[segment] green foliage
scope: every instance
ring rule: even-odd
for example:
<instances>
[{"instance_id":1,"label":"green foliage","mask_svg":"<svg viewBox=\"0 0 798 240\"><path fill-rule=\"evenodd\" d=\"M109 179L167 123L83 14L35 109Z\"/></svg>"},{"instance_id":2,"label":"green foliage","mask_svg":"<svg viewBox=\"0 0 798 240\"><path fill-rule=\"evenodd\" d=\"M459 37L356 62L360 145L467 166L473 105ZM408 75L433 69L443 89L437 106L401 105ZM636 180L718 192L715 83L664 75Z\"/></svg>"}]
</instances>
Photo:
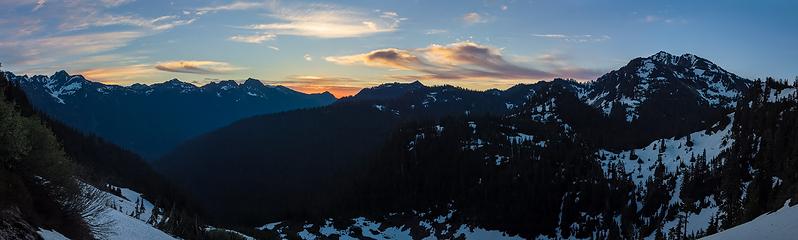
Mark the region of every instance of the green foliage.
<instances>
[{"instance_id":1,"label":"green foliage","mask_svg":"<svg viewBox=\"0 0 798 240\"><path fill-rule=\"evenodd\" d=\"M44 226L58 229L73 238L79 239L91 236L89 227L80 215L86 206L70 205L80 198L82 192L75 179L76 165L68 159L53 133L36 116L23 116L14 104L6 101L5 88L0 93L0 147L0 159L2 159L2 172L4 176L0 180L0 195L4 196L0 203L0 208L11 207L20 208L23 215L37 226ZM0 79L0 87L6 87L5 79Z\"/></svg>"},{"instance_id":2,"label":"green foliage","mask_svg":"<svg viewBox=\"0 0 798 240\"><path fill-rule=\"evenodd\" d=\"M29 142L27 129L24 126L26 121L21 117L19 113L15 111L13 106L3 101L4 102L0 102L0 154L3 168L10 170L18 165L23 157L31 151L31 147ZM0 93L0 97L4 97L2 93Z\"/></svg>"}]
</instances>

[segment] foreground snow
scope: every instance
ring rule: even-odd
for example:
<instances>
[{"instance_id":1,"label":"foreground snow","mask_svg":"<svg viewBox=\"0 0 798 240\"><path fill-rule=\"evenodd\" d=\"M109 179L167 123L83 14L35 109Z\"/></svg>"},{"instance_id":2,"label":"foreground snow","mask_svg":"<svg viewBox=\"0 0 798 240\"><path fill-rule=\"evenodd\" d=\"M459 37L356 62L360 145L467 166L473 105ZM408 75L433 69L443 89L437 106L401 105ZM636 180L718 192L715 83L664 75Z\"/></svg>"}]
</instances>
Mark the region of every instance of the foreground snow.
<instances>
[{"instance_id":1,"label":"foreground snow","mask_svg":"<svg viewBox=\"0 0 798 240\"><path fill-rule=\"evenodd\" d=\"M113 220L115 223L111 230L114 233L107 237L107 239L112 240L128 240L141 239L164 240L172 240L176 238L140 220L129 216L121 212L110 209L106 211L99 219L102 220Z\"/></svg>"},{"instance_id":2,"label":"foreground snow","mask_svg":"<svg viewBox=\"0 0 798 240\"><path fill-rule=\"evenodd\" d=\"M112 223L108 235L98 237L107 240L139 240L143 239L152 240L174 240L179 239L164 232L149 223L150 219L160 221L164 216L160 215L152 216L155 205L144 198L142 194L131 189L123 188L119 188L120 192L120 196L105 192L108 198L106 210L97 216L91 219L86 219L86 221L94 223ZM45 240L70 240L57 231L44 229L39 229L38 234ZM235 231L207 226L205 231L218 230L234 234L248 240L255 240L253 238ZM97 190L97 188L86 184L91 190ZM163 212L161 208L159 212Z\"/></svg>"},{"instance_id":3,"label":"foreground snow","mask_svg":"<svg viewBox=\"0 0 798 240\"><path fill-rule=\"evenodd\" d=\"M150 219L154 206L155 205L142 197L142 194L127 188L120 188L122 197L111 194L107 194L110 198L109 207L104 213L92 220L99 223L110 221L114 223L111 229L111 233L105 239L114 240L152 239L155 240L171 240L176 238L145 222ZM136 213L138 206L143 207L138 214Z\"/></svg>"},{"instance_id":4,"label":"foreground snow","mask_svg":"<svg viewBox=\"0 0 798 240\"><path fill-rule=\"evenodd\" d=\"M390 214L386 217L392 220L384 221L374 220L363 217L357 217L339 222L332 219L326 219L323 224L304 223L299 229L293 228L284 222L270 223L256 229L275 233L283 239L290 238L289 231L297 231L298 238L307 240L316 239L340 239L344 240L365 239L396 239L401 240L408 239L418 239L431 240L440 238L449 239L459 238L466 239L480 239L517 240L524 239L517 236L512 236L503 232L453 223L452 217L456 210L450 210L444 215L432 215L428 212L421 212L413 211L412 215ZM413 231L420 231L426 233L418 233L414 236ZM345 225L341 222L350 222Z\"/></svg>"},{"instance_id":5,"label":"foreground snow","mask_svg":"<svg viewBox=\"0 0 798 240\"><path fill-rule=\"evenodd\" d=\"M55 231L43 229L38 229L40 230L36 232L45 240L69 240L68 238L59 233Z\"/></svg>"},{"instance_id":6,"label":"foreground snow","mask_svg":"<svg viewBox=\"0 0 798 240\"><path fill-rule=\"evenodd\" d=\"M113 223L111 227L108 235L103 237L103 239L114 240L136 240L140 239L163 240L172 240L178 239L160 230L146 222L150 217L154 205L142 197L141 194L129 189L121 188L123 198L109 193L106 195L110 198L107 204L109 208L93 219L86 220L96 223ZM63 240L68 239L58 232L49 230L41 229L38 233L44 240ZM144 208L141 214L134 214L137 205L142 205Z\"/></svg>"},{"instance_id":7,"label":"foreground snow","mask_svg":"<svg viewBox=\"0 0 798 240\"><path fill-rule=\"evenodd\" d=\"M766 239L774 240L785 239L795 239L798 234L798 209L798 205L789 206L788 202L780 209L772 213L762 215L749 222L742 224L713 235L709 236L704 239Z\"/></svg>"},{"instance_id":8,"label":"foreground snow","mask_svg":"<svg viewBox=\"0 0 798 240\"><path fill-rule=\"evenodd\" d=\"M226 232L233 235L237 236L245 240L255 240L255 238L249 236L239 232L232 230L220 228L212 227L207 227L206 226L205 231L221 231Z\"/></svg>"}]
</instances>

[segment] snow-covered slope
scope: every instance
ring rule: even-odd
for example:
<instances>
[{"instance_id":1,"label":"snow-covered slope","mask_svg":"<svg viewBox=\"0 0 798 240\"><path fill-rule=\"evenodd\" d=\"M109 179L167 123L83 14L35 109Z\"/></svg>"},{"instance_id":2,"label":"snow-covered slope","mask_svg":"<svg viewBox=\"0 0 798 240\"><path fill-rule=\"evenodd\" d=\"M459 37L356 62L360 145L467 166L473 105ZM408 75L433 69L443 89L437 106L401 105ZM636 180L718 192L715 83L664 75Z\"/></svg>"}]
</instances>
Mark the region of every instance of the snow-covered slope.
<instances>
[{"instance_id":1,"label":"snow-covered slope","mask_svg":"<svg viewBox=\"0 0 798 240\"><path fill-rule=\"evenodd\" d=\"M793 102L798 96L796 93L796 88L792 87L788 87L790 88L778 89L774 89L770 88L762 89L769 91L766 99L766 102L770 102L772 103L788 101L792 100ZM764 84L762 88L765 88Z\"/></svg>"},{"instance_id":2,"label":"snow-covered slope","mask_svg":"<svg viewBox=\"0 0 798 240\"><path fill-rule=\"evenodd\" d=\"M43 229L38 229L40 230L36 232L45 240L68 240L70 239L66 237L59 233L55 231Z\"/></svg>"},{"instance_id":3,"label":"snow-covered slope","mask_svg":"<svg viewBox=\"0 0 798 240\"><path fill-rule=\"evenodd\" d=\"M623 166L627 173L632 173L633 179L637 186L642 186L645 181L652 177L655 166L659 159L665 167L666 171L671 173L675 172L677 167L683 163L687 166L693 164L690 159L706 154L707 161L711 161L717 157L721 152L731 146L734 140L731 136L731 131L734 114L730 114L728 124L721 126L718 122L711 128L720 130L714 131L700 131L689 134L689 137L663 139L652 142L644 148L631 150L622 151L617 153L605 150L600 151L599 155L603 158L602 166L606 169L610 163L615 163Z\"/></svg>"},{"instance_id":4,"label":"snow-covered slope","mask_svg":"<svg viewBox=\"0 0 798 240\"><path fill-rule=\"evenodd\" d=\"M108 196L107 209L93 219L85 219L92 223L110 223L109 233L102 237L103 239L114 240L137 240L141 239L158 240L173 240L177 238L170 235L145 222L150 218L154 205L150 202L142 197L140 193L125 188L121 188L122 197L108 193L104 193ZM62 240L67 238L57 232L50 230L40 229L39 234L46 240ZM91 190L98 190L89 185L85 185Z\"/></svg>"},{"instance_id":5,"label":"snow-covered slope","mask_svg":"<svg viewBox=\"0 0 798 240\"><path fill-rule=\"evenodd\" d=\"M728 121L723 121L715 124L711 129L692 133L680 138L661 139L653 142L643 148L618 152L603 150L599 152L605 172L611 167L620 166L627 174L631 174L631 178L637 188L637 193L645 194L647 181L654 181L656 168L661 162L665 173L675 175L675 183L668 194L670 198L667 202L666 208L683 204L680 194L685 173L678 171L681 166L683 171L695 164L697 158L706 159L707 163L711 165L713 161L723 161L717 158L721 152L732 146L734 142L731 133L734 120L734 114L728 114ZM719 215L719 206L711 196L703 200L708 204L704 208L699 208L697 213L692 212L684 213L687 233L696 233L706 231L712 218ZM678 218L663 221L662 228L666 231L678 226ZM637 204L639 211L644 203L640 200ZM645 239L654 239L653 233Z\"/></svg>"},{"instance_id":6,"label":"snow-covered slope","mask_svg":"<svg viewBox=\"0 0 798 240\"><path fill-rule=\"evenodd\" d=\"M284 222L270 223L256 229L271 232L283 239L291 239L290 231L296 231L298 238L307 240L324 239L340 239L344 240L367 239L393 239L400 240L421 239L425 240L444 239L451 239L455 238L468 240L473 239L519 240L524 238L507 234L500 231L492 230L456 223L452 221L455 210L450 210L447 214L433 215L428 212L413 211L408 214L390 214L381 220L370 219L365 217L338 220L328 219L320 224L306 223L299 226L293 226Z\"/></svg>"},{"instance_id":7,"label":"snow-covered slope","mask_svg":"<svg viewBox=\"0 0 798 240\"><path fill-rule=\"evenodd\" d=\"M108 198L106 202L106 209L100 214L85 221L95 224L108 224L108 228L105 234L96 237L101 239L110 240L173 240L180 239L155 227L152 223L161 221L165 216L159 214L164 212L163 209L155 209L156 206L142 196L142 194L127 188L108 187L112 189L118 189L121 196L106 192L102 192ZM69 238L56 231L45 229L39 229L38 234L45 240L69 240ZM254 240L254 238L231 230L207 226L204 231L218 230L234 234L248 240ZM87 184L82 184L86 187L86 191L96 191L99 189Z\"/></svg>"},{"instance_id":8,"label":"snow-covered slope","mask_svg":"<svg viewBox=\"0 0 798 240\"><path fill-rule=\"evenodd\" d=\"M134 191L126 188L121 188L122 197L116 196L111 194L111 208L105 211L96 221L102 222L105 221L111 221L115 223L111 229L112 233L107 239L127 240L138 239L159 239L168 240L176 238L166 233L147 223L153 211L154 205L150 202L142 197L140 193ZM156 216L159 220L162 216Z\"/></svg>"},{"instance_id":9,"label":"snow-covered slope","mask_svg":"<svg viewBox=\"0 0 798 240\"><path fill-rule=\"evenodd\" d=\"M710 236L703 238L709 240L721 239L726 240L740 240L755 239L784 240L794 239L798 238L798 205L789 206L789 201L782 208L774 212L760 216L751 221L734 227Z\"/></svg>"}]
</instances>

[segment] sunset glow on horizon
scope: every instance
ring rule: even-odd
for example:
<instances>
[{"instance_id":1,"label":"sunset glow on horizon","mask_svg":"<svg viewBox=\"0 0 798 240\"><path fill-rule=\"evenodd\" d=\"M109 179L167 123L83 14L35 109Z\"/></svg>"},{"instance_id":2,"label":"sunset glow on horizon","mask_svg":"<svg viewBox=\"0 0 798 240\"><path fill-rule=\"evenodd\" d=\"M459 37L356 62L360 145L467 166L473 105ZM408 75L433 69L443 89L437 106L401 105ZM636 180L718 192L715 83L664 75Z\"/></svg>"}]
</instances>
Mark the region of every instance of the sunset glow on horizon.
<instances>
[{"instance_id":1,"label":"sunset glow on horizon","mask_svg":"<svg viewBox=\"0 0 798 240\"><path fill-rule=\"evenodd\" d=\"M562 1L521 1L507 0L458 2L382 1L339 1L331 2L291 1L204 1L86 0L82 1L27 0L0 2L4 16L0 27L6 34L0 38L0 56L4 69L18 74L47 75L63 69L72 74L81 74L90 80L111 84L130 85L136 83L153 84L175 78L198 85L224 80L260 79L266 84L281 85L306 93L330 92L339 98L357 93L360 89L388 82L410 82L418 80L428 85L453 85L478 90L494 88L505 89L516 84L563 78L587 81L626 64L629 59L650 55L662 50L677 54L691 53L708 58L747 78L772 77L791 79L797 74L789 60L798 58L796 51L782 51L792 48L798 33L777 26L798 25L798 18L791 10L798 9L798 3L790 1L761 1L755 5L745 1L728 1L721 4L705 2L611 2L574 0Z\"/></svg>"}]
</instances>

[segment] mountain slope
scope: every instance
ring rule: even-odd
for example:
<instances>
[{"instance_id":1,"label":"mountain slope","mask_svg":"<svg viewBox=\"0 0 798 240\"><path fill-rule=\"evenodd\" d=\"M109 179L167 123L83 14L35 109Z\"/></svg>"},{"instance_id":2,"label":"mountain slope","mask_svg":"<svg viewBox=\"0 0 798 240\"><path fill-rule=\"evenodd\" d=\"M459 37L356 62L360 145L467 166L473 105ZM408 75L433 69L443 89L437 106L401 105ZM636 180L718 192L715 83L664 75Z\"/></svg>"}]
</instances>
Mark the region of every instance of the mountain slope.
<instances>
[{"instance_id":1,"label":"mountain slope","mask_svg":"<svg viewBox=\"0 0 798 240\"><path fill-rule=\"evenodd\" d=\"M556 148L564 140L548 131L560 128L568 138L580 139L578 130L571 135L566 125L534 127L539 124L561 123L556 121L525 120L524 113L514 113L499 119L483 119L468 117L464 119L406 126L396 137L394 144L386 144L390 152L373 164L372 175L365 182L378 183L363 196L375 196L378 207L386 207L385 201L395 205L375 212L392 213L376 217L379 223L391 225L397 222L412 221L412 217L402 220L392 219L393 212L402 209L440 209L442 205L457 213L456 221L443 222L455 226L465 221L476 226L531 238L553 239L558 238L635 238L656 239L706 236L735 226L782 207L783 203L798 196L794 171L797 148L795 142L796 88L769 80L755 83L738 100L741 104L726 118L701 130L677 137L658 139L643 147L630 147L619 151L596 148L586 145L572 145L567 148ZM583 156L584 161L575 165L588 168L600 163L603 173L597 176L589 171L571 175L574 166L567 164L569 157ZM783 237L743 226L742 236ZM785 226L777 220L754 220L751 226L760 226L764 223ZM785 229L764 228L773 234L784 233ZM552 189L545 188L559 180L566 183ZM524 199L529 195L544 195L543 199ZM595 155L584 154L591 149L597 151ZM539 109L552 109L553 103ZM540 208L523 214L528 208ZM590 208L591 204L599 204L598 208Z\"/></svg>"},{"instance_id":2,"label":"mountain slope","mask_svg":"<svg viewBox=\"0 0 798 240\"><path fill-rule=\"evenodd\" d=\"M26 164L34 164L32 168L55 168L40 173L28 172L30 167L15 167L18 163L7 164L7 151L2 151L4 161L0 180L5 184L0 189L8 198L3 198L0 205L4 212L14 216L14 209L24 220L37 227L54 229L74 239L86 238L85 228L95 228L91 224L83 225L66 225L70 223L89 222L86 213L82 213L79 217L63 220L63 216L72 216L75 212L57 213L58 205L61 201L70 201L71 194L65 199L56 194L46 194L54 189L66 189L76 196L80 196L81 206L92 204L91 209L99 210L110 206L103 206L101 195L96 195L94 191L84 191L95 188L82 183L76 184L77 180L101 186L109 183L138 189L145 194L142 198L147 198L163 208L170 207L165 211L172 215L171 220L163 222L164 226L168 226L170 234L188 238L195 237L196 231L191 230L193 224L183 220L190 216L194 221L200 221L200 214L185 194L155 171L140 157L94 136L87 136L46 116L42 116L29 103L25 93L14 84L2 78L0 84L2 90L3 104L13 105L20 116L32 119L32 126L41 125L43 130L37 130L36 134L52 134L51 138L33 138L39 145L35 148L30 149L29 156L20 160ZM61 187L39 189L42 181L46 185L57 180L68 183ZM15 143L25 144L31 142L27 137L12 136ZM43 161L55 161L48 164L36 164ZM5 132L17 127L6 126ZM59 180L63 174L70 180ZM18 146L15 144L4 144L4 146ZM4 193L10 190L5 187L10 187L11 193Z\"/></svg>"},{"instance_id":3,"label":"mountain slope","mask_svg":"<svg viewBox=\"0 0 798 240\"><path fill-rule=\"evenodd\" d=\"M255 79L249 79L240 84L233 81L214 82L200 87L174 79L166 82L150 85L137 84L127 87L103 84L89 81L79 75L70 75L64 71L60 71L51 76L17 76L9 72L4 73L8 79L24 90L34 106L41 111L70 126L85 132L95 134L143 156L147 159L155 159L170 150L179 143L189 138L225 125L239 119L251 116L300 108L320 106L331 103L336 99L330 94L303 94L281 86L268 86Z\"/></svg>"},{"instance_id":4,"label":"mountain slope","mask_svg":"<svg viewBox=\"0 0 798 240\"><path fill-rule=\"evenodd\" d=\"M258 224L264 216L315 215L325 212L339 199L348 198L352 189L339 186L351 186L354 179L361 174L365 162L376 156L377 150L399 123L424 119L433 119L452 114L483 114L508 111L508 106L521 101L520 97L514 100L502 95L467 90L449 86L431 87L422 86L399 97L385 100L358 100L359 96L322 108L306 109L249 118L189 141L156 163L161 172L184 184L197 196L203 196L205 205L219 218ZM253 189L269 189L269 193L252 194ZM254 210L247 207L256 203L267 205ZM405 85L379 86L379 88L401 87ZM322 196L329 201L312 201ZM238 176L227 175L234 172Z\"/></svg>"},{"instance_id":5,"label":"mountain slope","mask_svg":"<svg viewBox=\"0 0 798 240\"><path fill-rule=\"evenodd\" d=\"M411 143L400 137L416 137L415 128L433 129L431 124L449 119L483 119L490 122L512 125L530 132L502 132L523 139L530 136L552 137L561 140L562 144L545 145L542 150L553 161L566 158L553 152L555 146L576 148L574 155L567 156L575 172L590 171L601 174L599 163L586 164L601 147L612 150L639 148L657 139L675 137L702 130L723 119L730 110L729 104L712 104L702 98L671 97L688 90L694 93L709 91L698 87L709 85L714 77L696 79L692 85L685 85L686 80L678 78L668 79L653 90L640 93L634 96L647 98L636 110L642 120L656 118L656 122L627 121L625 115L606 114L594 98L617 105L627 96L603 86L620 86L624 82L639 82L639 75L633 79L606 77L594 82L586 83L564 80L544 81L529 85L518 85L506 90L473 91L449 86L427 87L417 82L408 84L387 84L364 90L355 96L326 107L288 112L249 118L191 140L156 163L159 170L185 186L209 208L214 206L211 214L221 220L237 220L244 224L256 225L270 220L311 218L359 213L369 208L384 210L400 205L397 199L381 198L375 189L372 196L362 196L364 189L386 187L370 185L368 179L374 165L395 166L398 149L405 149ZM506 141L507 137L493 131L491 144L485 143L488 138L450 139L469 143L452 145L451 153L459 156L461 148L479 148ZM693 67L678 67L668 65L659 74L674 76ZM638 58L618 71L631 71L640 67ZM660 104L680 104L664 114L660 114ZM733 77L740 85L738 91L746 91L749 81ZM431 172L447 168L447 163L427 167ZM495 159L508 155L494 152L490 156L493 162L503 162ZM546 232L552 229L541 225L525 225L541 228L532 231ZM695 68L708 68L708 61L702 60ZM551 178L564 184L573 180L568 178ZM486 162L480 158L469 165L475 167ZM736 95L722 101L729 103L737 99ZM461 130L470 124L463 122L456 128ZM430 188L433 193L445 193L437 188ZM268 188L269 193L251 193ZM551 189L560 195L568 191ZM398 186L414 184L399 181ZM254 204L263 206L256 209L249 208ZM353 196L360 196L360 200L352 200ZM658 64L675 64L670 61ZM657 55L645 59L657 59ZM364 199L377 198L372 202Z\"/></svg>"},{"instance_id":6,"label":"mountain slope","mask_svg":"<svg viewBox=\"0 0 798 240\"><path fill-rule=\"evenodd\" d=\"M746 80L721 68L708 60L689 54L677 56L664 52L660 52L649 57L632 59L626 66L604 75L594 82L584 97L590 105L601 109L608 117L614 111L619 111L628 123L640 118L639 106L657 98L678 98L685 102L698 102L702 105L730 109L735 107L737 97L751 84Z\"/></svg>"},{"instance_id":7,"label":"mountain slope","mask_svg":"<svg viewBox=\"0 0 798 240\"><path fill-rule=\"evenodd\" d=\"M607 129L607 132L598 132L597 136L606 136L615 133L612 138L602 140L607 147L618 148L630 145L640 146L654 139L674 136L705 127L721 119L736 106L736 100L748 89L751 82L725 70L706 59L690 54L676 56L662 51L649 57L634 59L619 69L606 74L589 84L585 91L580 93L580 98L589 105L601 111L612 122L601 127L590 127L594 129Z\"/></svg>"}]
</instances>

